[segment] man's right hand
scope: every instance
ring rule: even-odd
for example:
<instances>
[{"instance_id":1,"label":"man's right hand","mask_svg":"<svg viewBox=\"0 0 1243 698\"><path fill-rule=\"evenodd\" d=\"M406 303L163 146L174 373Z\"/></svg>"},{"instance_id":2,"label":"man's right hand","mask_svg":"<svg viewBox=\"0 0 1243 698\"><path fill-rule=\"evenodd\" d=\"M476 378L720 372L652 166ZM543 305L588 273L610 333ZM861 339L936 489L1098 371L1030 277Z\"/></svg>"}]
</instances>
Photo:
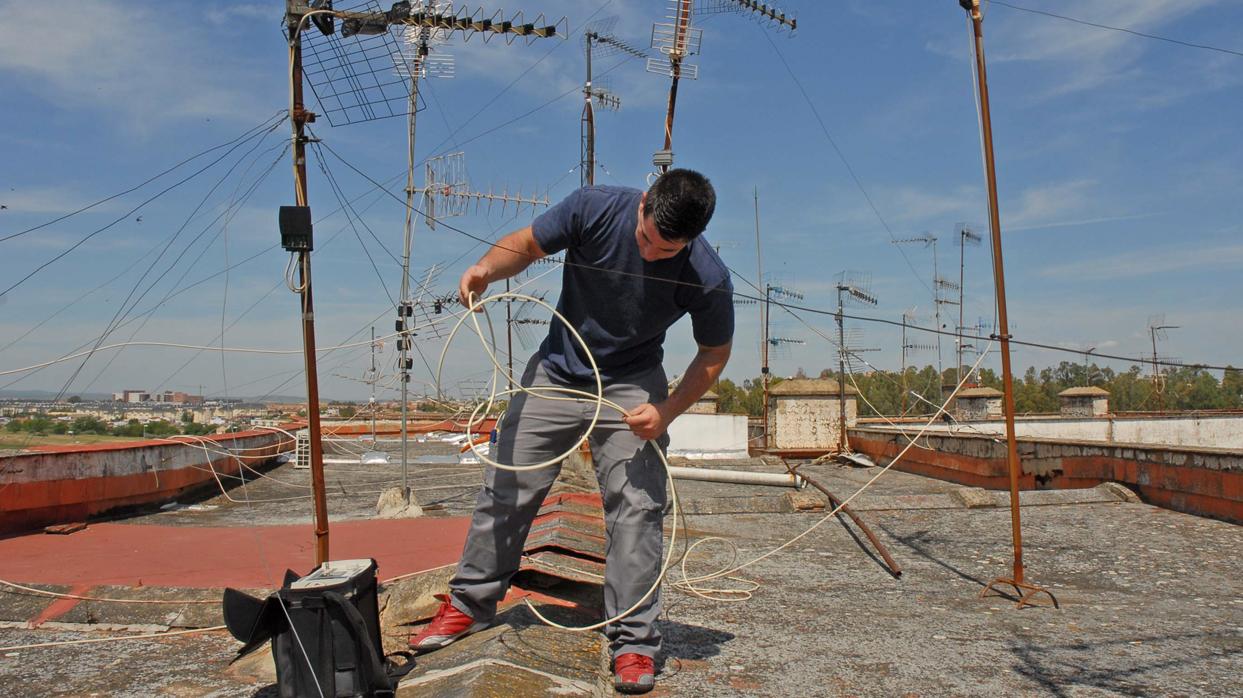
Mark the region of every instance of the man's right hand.
<instances>
[{"instance_id":1,"label":"man's right hand","mask_svg":"<svg viewBox=\"0 0 1243 698\"><path fill-rule=\"evenodd\" d=\"M459 299L463 306L469 308L471 304L471 294L474 294L476 301L484 296L488 285L488 269L476 263L464 272L459 283ZM481 308L475 310L480 313Z\"/></svg>"}]
</instances>

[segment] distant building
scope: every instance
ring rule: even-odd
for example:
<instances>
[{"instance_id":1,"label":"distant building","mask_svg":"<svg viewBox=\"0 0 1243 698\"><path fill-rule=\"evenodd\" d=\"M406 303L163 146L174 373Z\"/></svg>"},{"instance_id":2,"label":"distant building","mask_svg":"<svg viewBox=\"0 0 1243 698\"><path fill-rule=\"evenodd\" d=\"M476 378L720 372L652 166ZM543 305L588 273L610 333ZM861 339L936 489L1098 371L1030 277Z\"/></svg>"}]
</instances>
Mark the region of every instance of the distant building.
<instances>
[{"instance_id":1,"label":"distant building","mask_svg":"<svg viewBox=\"0 0 1243 698\"><path fill-rule=\"evenodd\" d=\"M1060 412L1063 417L1095 417L1104 416L1109 413L1109 391L1093 386L1087 387L1075 387L1064 390L1058 394L1060 399Z\"/></svg>"},{"instance_id":2,"label":"distant building","mask_svg":"<svg viewBox=\"0 0 1243 698\"><path fill-rule=\"evenodd\" d=\"M719 397L715 392L708 390L694 403L686 410L686 413L695 414L716 414L718 410ZM668 383L668 390L671 395L680 383L682 377L678 376Z\"/></svg>"},{"instance_id":3,"label":"distant building","mask_svg":"<svg viewBox=\"0 0 1243 698\"><path fill-rule=\"evenodd\" d=\"M142 390L132 389L126 389L119 392L113 393L113 401L129 403L136 403L150 400L150 394Z\"/></svg>"},{"instance_id":4,"label":"distant building","mask_svg":"<svg viewBox=\"0 0 1243 698\"><path fill-rule=\"evenodd\" d=\"M714 392L709 390L687 409L686 412L692 414L716 414L718 411L718 406L719 396Z\"/></svg>"},{"instance_id":5,"label":"distant building","mask_svg":"<svg viewBox=\"0 0 1243 698\"><path fill-rule=\"evenodd\" d=\"M768 406L772 432L768 447L779 450L826 451L836 449L839 443L840 421L840 387L837 381L825 378L821 379L796 378L783 381L770 389ZM854 426L857 420L856 389L847 386L845 393L846 426Z\"/></svg>"},{"instance_id":6,"label":"distant building","mask_svg":"<svg viewBox=\"0 0 1243 698\"><path fill-rule=\"evenodd\" d=\"M1004 395L1001 391L990 387L977 387L963 390L958 393L956 404L957 418L962 421L988 419L1004 415L1002 402Z\"/></svg>"},{"instance_id":7,"label":"distant building","mask_svg":"<svg viewBox=\"0 0 1243 698\"><path fill-rule=\"evenodd\" d=\"M188 405L202 405L205 399L200 395L194 395L178 391L164 391L162 394L157 396L156 401L162 403Z\"/></svg>"}]
</instances>

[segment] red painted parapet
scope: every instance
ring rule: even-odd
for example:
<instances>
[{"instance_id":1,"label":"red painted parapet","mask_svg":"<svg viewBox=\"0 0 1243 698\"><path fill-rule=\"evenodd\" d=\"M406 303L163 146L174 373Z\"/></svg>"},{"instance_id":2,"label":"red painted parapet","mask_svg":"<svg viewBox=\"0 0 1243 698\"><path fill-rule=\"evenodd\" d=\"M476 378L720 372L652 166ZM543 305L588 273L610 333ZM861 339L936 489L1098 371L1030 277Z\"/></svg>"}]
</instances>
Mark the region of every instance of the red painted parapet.
<instances>
[{"instance_id":1,"label":"red painted parapet","mask_svg":"<svg viewBox=\"0 0 1243 698\"><path fill-rule=\"evenodd\" d=\"M1023 471L1020 478L1020 489L1065 489L1088 488L1110 481L1122 483L1136 490L1149 503L1179 511L1243 524L1243 454L1221 450L1083 441L1020 439L1018 445ZM921 436L921 447L910 448L894 469L987 489L1002 490L1009 488L1005 443L991 436L941 433ZM908 443L902 435L882 429L852 429L849 433L851 447L881 464L887 464Z\"/></svg>"},{"instance_id":2,"label":"red painted parapet","mask_svg":"<svg viewBox=\"0 0 1243 698\"><path fill-rule=\"evenodd\" d=\"M216 476L236 475L241 465L258 466L293 448L292 439L273 431L253 431L203 437L178 437L174 439L120 442L79 446L49 446L18 455L0 457L0 536L32 530L51 524L80 521L116 508L168 501L203 485L217 486Z\"/></svg>"}]
</instances>

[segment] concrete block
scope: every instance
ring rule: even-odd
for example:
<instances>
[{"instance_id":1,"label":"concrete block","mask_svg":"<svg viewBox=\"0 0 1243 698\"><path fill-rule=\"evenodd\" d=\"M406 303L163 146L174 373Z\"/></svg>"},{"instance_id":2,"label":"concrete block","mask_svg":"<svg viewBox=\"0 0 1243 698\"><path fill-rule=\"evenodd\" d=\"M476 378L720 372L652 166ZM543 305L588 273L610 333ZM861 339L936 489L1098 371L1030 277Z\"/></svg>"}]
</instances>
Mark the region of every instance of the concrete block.
<instances>
[{"instance_id":1,"label":"concrete block","mask_svg":"<svg viewBox=\"0 0 1243 698\"><path fill-rule=\"evenodd\" d=\"M976 508L995 507L997 503L992 493L982 488L976 487L963 487L953 491L952 496L960 502L963 507L970 509Z\"/></svg>"},{"instance_id":2,"label":"concrete block","mask_svg":"<svg viewBox=\"0 0 1243 698\"><path fill-rule=\"evenodd\" d=\"M1120 501L1131 503L1139 503L1142 501L1138 495L1130 489L1120 483L1114 482L1105 482L1095 488L1107 495L1111 496Z\"/></svg>"},{"instance_id":3,"label":"concrete block","mask_svg":"<svg viewBox=\"0 0 1243 698\"><path fill-rule=\"evenodd\" d=\"M392 487L382 491L376 506L376 512L377 518L388 519L412 518L423 516L423 510L418 504L413 493L411 493L411 501L407 503L401 487Z\"/></svg>"},{"instance_id":4,"label":"concrete block","mask_svg":"<svg viewBox=\"0 0 1243 698\"><path fill-rule=\"evenodd\" d=\"M794 511L813 511L824 510L826 503L825 499L819 492L801 491L786 492L786 497Z\"/></svg>"}]
</instances>

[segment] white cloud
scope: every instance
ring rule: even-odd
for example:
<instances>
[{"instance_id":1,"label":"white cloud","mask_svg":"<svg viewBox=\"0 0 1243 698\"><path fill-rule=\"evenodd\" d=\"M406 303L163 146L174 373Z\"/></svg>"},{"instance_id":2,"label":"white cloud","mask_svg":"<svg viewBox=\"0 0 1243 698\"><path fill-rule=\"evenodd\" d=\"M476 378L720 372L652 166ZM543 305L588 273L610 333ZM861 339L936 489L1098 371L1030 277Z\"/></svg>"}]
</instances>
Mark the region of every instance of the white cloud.
<instances>
[{"instance_id":1,"label":"white cloud","mask_svg":"<svg viewBox=\"0 0 1243 698\"><path fill-rule=\"evenodd\" d=\"M1003 220L1002 229L1007 230L1012 225L1018 227L1038 227L1048 224L1058 217L1083 211L1091 202L1090 192L1097 183L1090 179L1079 179L1024 189L1016 202L1003 202L1000 209Z\"/></svg>"},{"instance_id":2,"label":"white cloud","mask_svg":"<svg viewBox=\"0 0 1243 698\"><path fill-rule=\"evenodd\" d=\"M986 45L989 63L1025 63L1045 65L1050 72L1028 85L1029 95L1038 100L1080 93L1097 88L1112 87L1139 92L1132 103L1139 108L1163 106L1204 90L1220 89L1223 84L1234 85L1239 78L1237 70L1214 58L1204 65L1203 55L1195 56L1201 67L1189 72L1178 71L1177 79L1160 79L1160 67L1140 64L1142 59L1157 49L1158 42L1133 35L994 5L987 16ZM1222 0L1188 0L1179 3L1166 0L1082 0L1073 4L1035 3L1033 8L1068 15L1085 21L1147 33L1162 34L1172 24L1210 6L1223 4ZM967 60L970 56L957 37L929 41L926 47L932 53ZM1161 59L1166 66L1188 54L1172 54Z\"/></svg>"},{"instance_id":3,"label":"white cloud","mask_svg":"<svg viewBox=\"0 0 1243 698\"><path fill-rule=\"evenodd\" d=\"M74 108L93 107L124 116L138 130L152 123L191 117L247 117L263 112L247 70L225 51L219 50L195 32L192 19L178 18L176 11L162 6L151 8L109 0L89 0L72 3L46 3L0 2L5 21L0 24L0 68L26 88L60 105Z\"/></svg>"}]
</instances>

